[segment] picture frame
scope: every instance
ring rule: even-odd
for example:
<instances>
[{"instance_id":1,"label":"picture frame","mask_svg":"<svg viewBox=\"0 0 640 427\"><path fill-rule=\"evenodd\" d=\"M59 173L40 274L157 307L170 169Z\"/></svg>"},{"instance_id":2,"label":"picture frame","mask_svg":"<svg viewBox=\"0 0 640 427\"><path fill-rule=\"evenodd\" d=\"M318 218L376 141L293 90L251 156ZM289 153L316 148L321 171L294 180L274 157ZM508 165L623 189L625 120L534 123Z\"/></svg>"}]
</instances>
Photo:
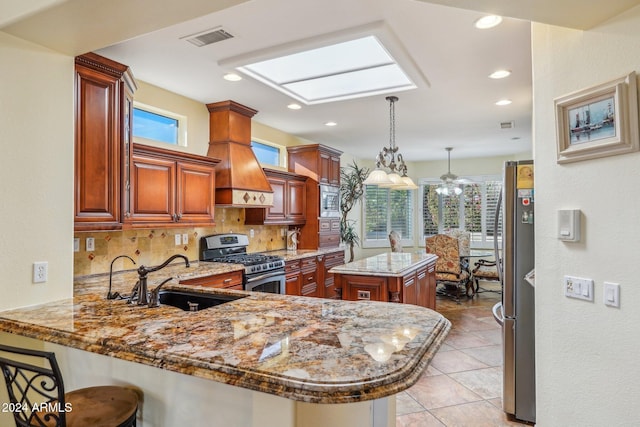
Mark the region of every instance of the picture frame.
<instances>
[{"instance_id":1,"label":"picture frame","mask_svg":"<svg viewBox=\"0 0 640 427\"><path fill-rule=\"evenodd\" d=\"M557 163L567 163L640 151L638 122L637 85L635 71L624 76L608 82L559 97L554 100L556 119L557 145Z\"/></svg>"}]
</instances>

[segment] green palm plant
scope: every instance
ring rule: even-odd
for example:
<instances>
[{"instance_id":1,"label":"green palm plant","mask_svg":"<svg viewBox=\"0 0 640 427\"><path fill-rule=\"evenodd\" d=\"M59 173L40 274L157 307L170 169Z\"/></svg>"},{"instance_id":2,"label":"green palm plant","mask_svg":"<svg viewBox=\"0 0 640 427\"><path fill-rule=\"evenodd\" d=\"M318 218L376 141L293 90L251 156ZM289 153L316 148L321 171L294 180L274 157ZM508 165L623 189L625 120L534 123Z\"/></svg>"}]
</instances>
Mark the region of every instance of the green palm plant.
<instances>
[{"instance_id":1,"label":"green palm plant","mask_svg":"<svg viewBox=\"0 0 640 427\"><path fill-rule=\"evenodd\" d=\"M341 235L341 240L348 245L350 253L350 258L347 262L352 262L354 257L354 247L359 244L359 237L356 231L355 225L356 221L347 219L348 214L357 202L361 201L364 194L364 181L367 177L369 173L369 169L364 167L359 167L355 162L354 163L341 168L340 175L341 179L340 186L340 199L341 221L340 225Z\"/></svg>"}]
</instances>

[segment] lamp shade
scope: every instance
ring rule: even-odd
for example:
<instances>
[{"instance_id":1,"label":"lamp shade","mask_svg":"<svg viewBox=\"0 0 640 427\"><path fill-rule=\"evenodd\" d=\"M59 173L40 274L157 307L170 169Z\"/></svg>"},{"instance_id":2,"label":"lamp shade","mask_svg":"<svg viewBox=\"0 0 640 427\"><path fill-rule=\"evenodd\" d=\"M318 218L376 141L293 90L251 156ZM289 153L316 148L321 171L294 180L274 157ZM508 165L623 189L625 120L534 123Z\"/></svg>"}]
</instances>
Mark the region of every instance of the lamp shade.
<instances>
[{"instance_id":1,"label":"lamp shade","mask_svg":"<svg viewBox=\"0 0 640 427\"><path fill-rule=\"evenodd\" d=\"M363 184L368 185L391 185L392 183L388 177L387 173L383 170L379 168L374 169L369 175L363 182Z\"/></svg>"},{"instance_id":2,"label":"lamp shade","mask_svg":"<svg viewBox=\"0 0 640 427\"><path fill-rule=\"evenodd\" d=\"M404 186L402 189L404 189L413 190L418 188L418 186L413 182L411 178L407 176L403 176L402 179Z\"/></svg>"},{"instance_id":3,"label":"lamp shade","mask_svg":"<svg viewBox=\"0 0 640 427\"><path fill-rule=\"evenodd\" d=\"M389 182L390 183L384 183L378 185L381 187L389 188L393 189L397 187L404 186L405 184L399 174L392 172L387 175Z\"/></svg>"}]
</instances>

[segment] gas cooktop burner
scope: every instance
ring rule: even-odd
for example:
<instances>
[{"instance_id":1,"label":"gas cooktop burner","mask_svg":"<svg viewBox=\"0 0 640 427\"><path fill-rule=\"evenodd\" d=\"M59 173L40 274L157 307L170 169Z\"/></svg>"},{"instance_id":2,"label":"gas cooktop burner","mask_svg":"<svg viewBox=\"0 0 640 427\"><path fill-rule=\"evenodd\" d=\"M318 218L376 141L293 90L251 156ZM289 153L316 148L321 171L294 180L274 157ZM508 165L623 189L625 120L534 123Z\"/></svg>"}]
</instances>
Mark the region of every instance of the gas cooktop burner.
<instances>
[{"instance_id":1,"label":"gas cooktop burner","mask_svg":"<svg viewBox=\"0 0 640 427\"><path fill-rule=\"evenodd\" d=\"M273 270L284 269L284 259L279 256L260 253L246 253L246 248L248 245L248 237L245 235L233 234L221 234L202 237L200 245L200 260L227 263L241 264L245 266L245 272L247 275L266 272Z\"/></svg>"}]
</instances>

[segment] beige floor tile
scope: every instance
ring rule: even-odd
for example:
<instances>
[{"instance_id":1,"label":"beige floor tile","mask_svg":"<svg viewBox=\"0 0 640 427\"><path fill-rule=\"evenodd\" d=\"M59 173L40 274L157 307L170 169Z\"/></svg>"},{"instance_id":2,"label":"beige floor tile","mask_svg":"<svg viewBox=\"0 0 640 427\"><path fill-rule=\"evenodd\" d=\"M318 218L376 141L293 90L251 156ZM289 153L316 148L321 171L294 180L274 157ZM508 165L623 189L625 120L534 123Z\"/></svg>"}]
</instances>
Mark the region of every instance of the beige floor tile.
<instances>
[{"instance_id":1,"label":"beige floor tile","mask_svg":"<svg viewBox=\"0 0 640 427\"><path fill-rule=\"evenodd\" d=\"M438 420L448 427L497 427L520 426L523 425L509 420L506 414L487 401L481 401L461 405L439 408L430 411Z\"/></svg>"},{"instance_id":2,"label":"beige floor tile","mask_svg":"<svg viewBox=\"0 0 640 427\"><path fill-rule=\"evenodd\" d=\"M423 412L404 415L400 416L396 418L396 427L445 427L444 424L440 423L434 416L424 410Z\"/></svg>"},{"instance_id":3,"label":"beige floor tile","mask_svg":"<svg viewBox=\"0 0 640 427\"><path fill-rule=\"evenodd\" d=\"M396 417L403 415L419 412L424 412L425 408L423 407L414 399L406 392L402 392L396 395Z\"/></svg>"},{"instance_id":4,"label":"beige floor tile","mask_svg":"<svg viewBox=\"0 0 640 427\"><path fill-rule=\"evenodd\" d=\"M483 363L489 366L502 366L503 362L502 344L483 347L477 347L459 350L468 355L469 355Z\"/></svg>"},{"instance_id":5,"label":"beige floor tile","mask_svg":"<svg viewBox=\"0 0 640 427\"><path fill-rule=\"evenodd\" d=\"M494 332L492 331L461 332L459 332L453 329L446 338L445 343L450 346L458 350L473 347L480 347L495 344L492 339L484 338L479 334L486 332Z\"/></svg>"},{"instance_id":6,"label":"beige floor tile","mask_svg":"<svg viewBox=\"0 0 640 427\"><path fill-rule=\"evenodd\" d=\"M423 377L413 386L405 391L419 403L428 410L433 408L437 408L482 400L480 396L460 384L446 375L439 375L441 376Z\"/></svg>"},{"instance_id":7,"label":"beige floor tile","mask_svg":"<svg viewBox=\"0 0 640 427\"><path fill-rule=\"evenodd\" d=\"M474 370L470 371L454 373L450 374L449 376L483 398L484 399L500 398L502 391L502 367L493 367L491 368Z\"/></svg>"},{"instance_id":8,"label":"beige floor tile","mask_svg":"<svg viewBox=\"0 0 640 427\"><path fill-rule=\"evenodd\" d=\"M469 355L459 350L443 353L437 353L431 361L431 365L443 373L449 374L455 372L467 371L477 369L487 368L490 365L485 364Z\"/></svg>"}]
</instances>

